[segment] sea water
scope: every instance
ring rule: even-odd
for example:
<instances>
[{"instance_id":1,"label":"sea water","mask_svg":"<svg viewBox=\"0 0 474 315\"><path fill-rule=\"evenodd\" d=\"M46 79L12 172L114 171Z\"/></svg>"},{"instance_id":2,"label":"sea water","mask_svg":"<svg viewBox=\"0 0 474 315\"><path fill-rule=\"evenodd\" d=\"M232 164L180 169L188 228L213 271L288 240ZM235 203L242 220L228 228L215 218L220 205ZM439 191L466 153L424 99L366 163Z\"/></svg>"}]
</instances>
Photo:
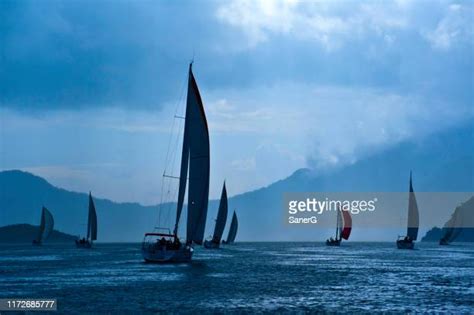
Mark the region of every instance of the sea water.
<instances>
[{"instance_id":1,"label":"sea water","mask_svg":"<svg viewBox=\"0 0 474 315\"><path fill-rule=\"evenodd\" d=\"M58 311L67 313L102 312L241 312L341 311L446 312L474 313L474 245L460 244L441 246L431 243L419 243L416 250L397 250L395 243L367 243L345 242L339 247L327 247L322 243L240 243L215 250L196 248L192 263L171 265L148 264L143 262L139 244L96 244L94 249L77 249L74 244L34 247L27 245L1 245L0 250L0 298L57 298Z\"/></svg>"}]
</instances>

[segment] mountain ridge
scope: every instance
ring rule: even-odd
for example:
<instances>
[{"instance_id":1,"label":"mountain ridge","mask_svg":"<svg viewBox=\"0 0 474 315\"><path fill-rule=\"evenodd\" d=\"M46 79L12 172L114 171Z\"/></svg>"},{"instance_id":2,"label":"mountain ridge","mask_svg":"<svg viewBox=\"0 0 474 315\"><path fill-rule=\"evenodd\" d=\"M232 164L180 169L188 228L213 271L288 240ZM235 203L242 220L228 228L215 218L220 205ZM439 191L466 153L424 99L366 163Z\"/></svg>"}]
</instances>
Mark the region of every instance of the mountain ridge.
<instances>
[{"instance_id":1,"label":"mountain ridge","mask_svg":"<svg viewBox=\"0 0 474 315\"><path fill-rule=\"evenodd\" d=\"M299 169L289 176L262 188L229 197L229 209L237 209L240 224L237 240L276 241L323 240L326 230L292 229L283 224L282 194L286 192L332 192L357 191L374 191L379 192L390 191L407 192L409 173L412 169L415 192L428 191L461 191L470 192L474 191L474 155L462 142L466 139L472 139L474 127L469 125L446 132L420 142L407 142L368 158L339 169L325 172L318 172L307 168ZM12 170L0 172L0 204L3 210L0 214L0 225L24 223L39 224L41 206L45 205L52 211L58 228L73 234L84 234L88 204L87 193L71 192L52 185L43 178L26 172ZM159 206L144 206L137 203L118 203L93 196L98 213L99 227L99 241L140 241L145 232L154 229ZM213 218L218 208L218 200L210 200L207 224L207 231L211 231L214 226ZM446 209L446 217L451 213L453 209ZM172 208L175 204L168 204L168 208ZM355 238L359 237L358 233L353 233ZM439 225L445 223L440 219ZM181 224L182 230L186 224Z\"/></svg>"}]
</instances>

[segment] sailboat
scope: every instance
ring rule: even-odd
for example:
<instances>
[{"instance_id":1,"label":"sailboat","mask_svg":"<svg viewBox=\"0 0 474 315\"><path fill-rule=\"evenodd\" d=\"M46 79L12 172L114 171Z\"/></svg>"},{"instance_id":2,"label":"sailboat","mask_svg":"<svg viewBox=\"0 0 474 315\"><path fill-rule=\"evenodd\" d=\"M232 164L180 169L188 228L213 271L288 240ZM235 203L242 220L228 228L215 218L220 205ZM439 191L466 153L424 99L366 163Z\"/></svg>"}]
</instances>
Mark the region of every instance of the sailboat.
<instances>
[{"instance_id":1,"label":"sailboat","mask_svg":"<svg viewBox=\"0 0 474 315\"><path fill-rule=\"evenodd\" d=\"M349 211L343 211L339 208L337 212L336 225L336 232L335 239L331 238L325 241L327 246L340 246L342 239L348 240L350 236L352 228L352 219Z\"/></svg>"},{"instance_id":2,"label":"sailboat","mask_svg":"<svg viewBox=\"0 0 474 315\"><path fill-rule=\"evenodd\" d=\"M228 209L228 205L226 188L225 181L222 190L221 196L216 223L213 236L211 240L205 240L204 247L210 249L215 248L219 248L220 246L222 236L225 226L227 219Z\"/></svg>"},{"instance_id":3,"label":"sailboat","mask_svg":"<svg viewBox=\"0 0 474 315\"><path fill-rule=\"evenodd\" d=\"M405 236L399 237L396 242L398 249L414 249L414 243L417 239L419 227L419 215L417 203L412 183L412 174L410 171L409 192L408 214L407 235Z\"/></svg>"},{"instance_id":4,"label":"sailboat","mask_svg":"<svg viewBox=\"0 0 474 315\"><path fill-rule=\"evenodd\" d=\"M210 164L209 132L203 104L193 72L191 62L189 69L186 108L180 170L177 206L176 211L176 218L173 232L163 233L157 231L146 233L142 245L142 255L146 262L168 263L185 262L191 261L193 252L193 244L201 245L203 241L208 207ZM184 245L178 237L178 231L187 184L188 188L186 239Z\"/></svg>"},{"instance_id":5,"label":"sailboat","mask_svg":"<svg viewBox=\"0 0 474 315\"><path fill-rule=\"evenodd\" d=\"M51 213L47 208L43 206L42 208L41 221L38 236L32 241L33 245L42 245L42 244L49 236L53 230L54 226L54 221L53 217Z\"/></svg>"},{"instance_id":6,"label":"sailboat","mask_svg":"<svg viewBox=\"0 0 474 315\"><path fill-rule=\"evenodd\" d=\"M449 221L446 223L443 229L443 235L439 242L440 245L448 245L452 242L458 237L462 230L463 229L457 226L459 226L458 213L458 209L456 209Z\"/></svg>"},{"instance_id":7,"label":"sailboat","mask_svg":"<svg viewBox=\"0 0 474 315\"><path fill-rule=\"evenodd\" d=\"M87 237L85 238L75 240L76 246L79 248L91 248L92 246L93 241L97 240L97 216L95 206L90 192L89 195L89 207L88 216L87 233Z\"/></svg>"},{"instance_id":8,"label":"sailboat","mask_svg":"<svg viewBox=\"0 0 474 315\"><path fill-rule=\"evenodd\" d=\"M221 242L224 244L230 244L234 243L236 236L238 228L238 223L237 216L235 210L234 211L231 223L228 234L227 239L227 240Z\"/></svg>"}]
</instances>

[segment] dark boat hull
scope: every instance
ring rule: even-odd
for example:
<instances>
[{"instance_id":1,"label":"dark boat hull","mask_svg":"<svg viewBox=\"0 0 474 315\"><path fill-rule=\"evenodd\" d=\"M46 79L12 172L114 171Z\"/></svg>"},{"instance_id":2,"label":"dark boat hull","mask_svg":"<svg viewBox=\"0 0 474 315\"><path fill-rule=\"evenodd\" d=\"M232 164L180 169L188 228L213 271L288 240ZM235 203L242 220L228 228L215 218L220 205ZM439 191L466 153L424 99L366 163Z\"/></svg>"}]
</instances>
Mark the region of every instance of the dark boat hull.
<instances>
[{"instance_id":1,"label":"dark boat hull","mask_svg":"<svg viewBox=\"0 0 474 315\"><path fill-rule=\"evenodd\" d=\"M75 243L77 248L90 248L92 247L92 243L91 242L87 240L84 242L78 241L80 240L76 240Z\"/></svg>"},{"instance_id":2,"label":"dark boat hull","mask_svg":"<svg viewBox=\"0 0 474 315\"><path fill-rule=\"evenodd\" d=\"M340 246L341 240L327 240L326 243L327 246Z\"/></svg>"},{"instance_id":3,"label":"dark boat hull","mask_svg":"<svg viewBox=\"0 0 474 315\"><path fill-rule=\"evenodd\" d=\"M397 240L396 244L398 249L414 249L414 242L412 241L401 240Z\"/></svg>"},{"instance_id":4,"label":"dark boat hull","mask_svg":"<svg viewBox=\"0 0 474 315\"><path fill-rule=\"evenodd\" d=\"M442 239L439 241L439 245L449 245L449 242L445 241L447 240Z\"/></svg>"},{"instance_id":5,"label":"dark boat hull","mask_svg":"<svg viewBox=\"0 0 474 315\"><path fill-rule=\"evenodd\" d=\"M183 247L178 249L166 249L166 246L159 247L151 246L142 246L142 255L146 263L163 263L161 264L170 263L186 263L191 262L192 258L193 251L192 247L188 246Z\"/></svg>"},{"instance_id":6,"label":"dark boat hull","mask_svg":"<svg viewBox=\"0 0 474 315\"><path fill-rule=\"evenodd\" d=\"M218 243L211 241L205 240L204 243L204 247L207 249L216 249L220 248L220 243Z\"/></svg>"}]
</instances>

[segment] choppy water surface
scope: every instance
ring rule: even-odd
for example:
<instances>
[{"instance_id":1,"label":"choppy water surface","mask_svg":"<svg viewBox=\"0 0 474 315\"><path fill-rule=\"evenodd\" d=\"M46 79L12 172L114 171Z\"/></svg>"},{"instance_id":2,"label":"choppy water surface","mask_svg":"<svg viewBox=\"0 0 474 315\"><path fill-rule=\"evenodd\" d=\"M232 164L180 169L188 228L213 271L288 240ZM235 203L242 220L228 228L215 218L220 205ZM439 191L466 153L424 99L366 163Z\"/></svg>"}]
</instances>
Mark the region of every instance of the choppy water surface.
<instances>
[{"instance_id":1,"label":"choppy water surface","mask_svg":"<svg viewBox=\"0 0 474 315\"><path fill-rule=\"evenodd\" d=\"M77 249L72 245L46 245L42 247L22 246L0 246L0 298L58 298L58 310L66 313L105 312L209 311L213 312L320 311L392 311L399 312L416 311L420 312L433 311L470 313L474 311L474 245L454 245L442 247L434 244L417 244L418 250L397 250L394 243L360 243L346 242L339 248L327 247L321 243L242 243L216 250L196 249L192 264L166 265L146 264L142 262L139 244L98 244L93 250Z\"/></svg>"}]
</instances>

